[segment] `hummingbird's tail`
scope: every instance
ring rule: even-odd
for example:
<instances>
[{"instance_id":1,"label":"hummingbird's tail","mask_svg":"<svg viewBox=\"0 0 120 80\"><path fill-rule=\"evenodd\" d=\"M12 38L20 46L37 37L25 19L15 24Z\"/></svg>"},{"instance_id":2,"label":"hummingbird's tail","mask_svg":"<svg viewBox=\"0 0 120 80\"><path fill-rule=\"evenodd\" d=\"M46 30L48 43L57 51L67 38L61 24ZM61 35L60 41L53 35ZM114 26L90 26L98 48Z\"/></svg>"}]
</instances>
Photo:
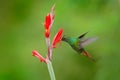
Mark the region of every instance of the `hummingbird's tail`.
<instances>
[{"instance_id":1,"label":"hummingbird's tail","mask_svg":"<svg viewBox=\"0 0 120 80\"><path fill-rule=\"evenodd\" d=\"M84 50L82 50L83 55L89 58L93 61L95 61L95 59L89 54L87 54L89 53Z\"/></svg>"}]
</instances>

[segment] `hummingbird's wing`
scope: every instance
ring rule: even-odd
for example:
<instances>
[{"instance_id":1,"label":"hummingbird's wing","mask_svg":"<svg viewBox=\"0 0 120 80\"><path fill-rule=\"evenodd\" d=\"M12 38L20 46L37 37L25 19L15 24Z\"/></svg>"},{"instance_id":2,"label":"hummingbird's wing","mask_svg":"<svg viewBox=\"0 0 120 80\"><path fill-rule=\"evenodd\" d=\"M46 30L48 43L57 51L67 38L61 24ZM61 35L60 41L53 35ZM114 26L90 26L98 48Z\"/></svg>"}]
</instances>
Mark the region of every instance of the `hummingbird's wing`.
<instances>
[{"instance_id":1,"label":"hummingbird's wing","mask_svg":"<svg viewBox=\"0 0 120 80\"><path fill-rule=\"evenodd\" d=\"M81 41L81 42L80 46L83 47L84 47L90 43L91 43L97 40L99 38L97 37L92 37L94 38L89 38Z\"/></svg>"},{"instance_id":2,"label":"hummingbird's wing","mask_svg":"<svg viewBox=\"0 0 120 80\"><path fill-rule=\"evenodd\" d=\"M87 32L83 34L78 37L80 39L84 37L88 32Z\"/></svg>"}]
</instances>

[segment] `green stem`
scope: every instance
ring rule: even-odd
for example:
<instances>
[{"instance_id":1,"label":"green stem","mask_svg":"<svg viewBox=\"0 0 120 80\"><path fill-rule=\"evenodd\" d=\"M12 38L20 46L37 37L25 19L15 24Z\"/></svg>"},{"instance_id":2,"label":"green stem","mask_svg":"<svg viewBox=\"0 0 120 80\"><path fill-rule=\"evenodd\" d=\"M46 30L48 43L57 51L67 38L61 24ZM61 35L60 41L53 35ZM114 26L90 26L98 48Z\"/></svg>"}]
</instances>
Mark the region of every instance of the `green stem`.
<instances>
[{"instance_id":1,"label":"green stem","mask_svg":"<svg viewBox=\"0 0 120 80\"><path fill-rule=\"evenodd\" d=\"M56 80L54 72L51 61L49 59L47 62L47 65L49 73L51 80Z\"/></svg>"}]
</instances>

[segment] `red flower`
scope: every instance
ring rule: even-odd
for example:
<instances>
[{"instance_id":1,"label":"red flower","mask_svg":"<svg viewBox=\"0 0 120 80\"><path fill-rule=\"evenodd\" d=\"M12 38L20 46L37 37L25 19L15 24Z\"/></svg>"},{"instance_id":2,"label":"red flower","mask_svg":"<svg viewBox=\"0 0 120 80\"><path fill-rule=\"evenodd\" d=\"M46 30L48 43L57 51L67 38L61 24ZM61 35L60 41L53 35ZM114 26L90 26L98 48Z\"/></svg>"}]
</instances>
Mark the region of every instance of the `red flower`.
<instances>
[{"instance_id":1,"label":"red flower","mask_svg":"<svg viewBox=\"0 0 120 80\"><path fill-rule=\"evenodd\" d=\"M60 29L56 35L55 36L52 42L52 47L55 48L56 48L56 44L60 42L62 38L63 29Z\"/></svg>"},{"instance_id":2,"label":"red flower","mask_svg":"<svg viewBox=\"0 0 120 80\"><path fill-rule=\"evenodd\" d=\"M32 51L33 56L37 57L41 62L45 62L46 64L46 60L43 56L42 58L42 55L41 55L35 50Z\"/></svg>"},{"instance_id":3,"label":"red flower","mask_svg":"<svg viewBox=\"0 0 120 80\"><path fill-rule=\"evenodd\" d=\"M46 17L44 24L45 29L49 29L51 22L51 17L49 13Z\"/></svg>"},{"instance_id":4,"label":"red flower","mask_svg":"<svg viewBox=\"0 0 120 80\"><path fill-rule=\"evenodd\" d=\"M45 29L45 37L48 38L49 38L50 32L50 30L54 21L55 13L54 15L54 10L55 4L51 9L50 14L49 12L45 19L44 25Z\"/></svg>"},{"instance_id":5,"label":"red flower","mask_svg":"<svg viewBox=\"0 0 120 80\"><path fill-rule=\"evenodd\" d=\"M50 34L50 29L46 29L45 32L45 37L47 37L48 38Z\"/></svg>"},{"instance_id":6,"label":"red flower","mask_svg":"<svg viewBox=\"0 0 120 80\"><path fill-rule=\"evenodd\" d=\"M50 14L49 12L45 19L45 21L43 25L44 25L45 31L46 42L48 49L48 54L46 58L45 58L41 55L35 50L32 51L33 56L37 57L41 62L43 62L47 63L49 59L50 61L51 59L52 53L52 49L55 48L56 48L56 44L60 42L62 38L63 29L60 29L57 33L53 39L52 44L52 46L50 46L50 39L49 35L50 37L50 32L52 25L53 24L55 15L54 10L55 5L54 4L50 11Z\"/></svg>"}]
</instances>

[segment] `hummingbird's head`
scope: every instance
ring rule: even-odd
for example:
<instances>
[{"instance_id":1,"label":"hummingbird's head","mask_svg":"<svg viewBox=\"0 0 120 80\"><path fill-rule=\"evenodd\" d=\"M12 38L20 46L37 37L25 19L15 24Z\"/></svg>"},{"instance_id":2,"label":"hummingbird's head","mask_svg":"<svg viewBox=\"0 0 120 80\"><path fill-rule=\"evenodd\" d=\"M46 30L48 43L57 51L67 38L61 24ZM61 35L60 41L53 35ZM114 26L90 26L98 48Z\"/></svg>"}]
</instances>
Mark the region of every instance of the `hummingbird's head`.
<instances>
[{"instance_id":1,"label":"hummingbird's head","mask_svg":"<svg viewBox=\"0 0 120 80\"><path fill-rule=\"evenodd\" d=\"M68 41L70 37L69 37L65 35L64 35L61 40L64 41L68 42Z\"/></svg>"},{"instance_id":2,"label":"hummingbird's head","mask_svg":"<svg viewBox=\"0 0 120 80\"><path fill-rule=\"evenodd\" d=\"M64 35L61 40L64 41L66 41L66 39L65 35Z\"/></svg>"}]
</instances>

